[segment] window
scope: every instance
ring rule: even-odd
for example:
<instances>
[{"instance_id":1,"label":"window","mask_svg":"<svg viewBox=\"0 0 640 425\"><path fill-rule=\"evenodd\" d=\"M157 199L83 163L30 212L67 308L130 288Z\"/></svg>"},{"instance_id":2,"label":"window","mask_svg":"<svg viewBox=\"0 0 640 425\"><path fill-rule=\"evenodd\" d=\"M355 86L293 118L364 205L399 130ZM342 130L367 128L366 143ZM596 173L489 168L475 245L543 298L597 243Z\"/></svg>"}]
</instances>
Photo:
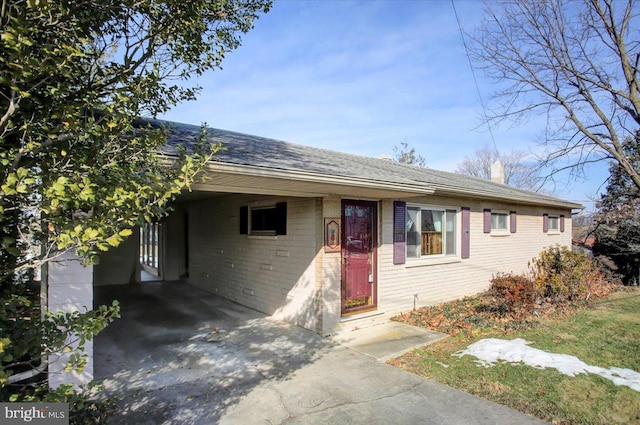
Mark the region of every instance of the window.
<instances>
[{"instance_id":1,"label":"window","mask_svg":"<svg viewBox=\"0 0 640 425\"><path fill-rule=\"evenodd\" d=\"M557 216L549 216L548 219L548 230L551 231L559 231L559 217Z\"/></svg>"},{"instance_id":2,"label":"window","mask_svg":"<svg viewBox=\"0 0 640 425\"><path fill-rule=\"evenodd\" d=\"M563 233L565 230L565 216L563 215L556 216L552 216L544 212L543 217L543 232L545 233L549 232L556 233Z\"/></svg>"},{"instance_id":3,"label":"window","mask_svg":"<svg viewBox=\"0 0 640 425\"><path fill-rule=\"evenodd\" d=\"M516 233L517 229L517 215L516 211L505 212L503 211L493 211L490 209L485 208L483 211L483 233L488 234L490 233L501 236L505 236L509 233Z\"/></svg>"},{"instance_id":4,"label":"window","mask_svg":"<svg viewBox=\"0 0 640 425\"><path fill-rule=\"evenodd\" d=\"M491 231L507 231L508 214L501 212L491 212Z\"/></svg>"},{"instance_id":5,"label":"window","mask_svg":"<svg viewBox=\"0 0 640 425\"><path fill-rule=\"evenodd\" d=\"M407 257L412 258L419 258L423 256L444 255L454 255L456 252L456 210L442 209L428 207L414 206L407 206L406 212L407 252Z\"/></svg>"},{"instance_id":6,"label":"window","mask_svg":"<svg viewBox=\"0 0 640 425\"><path fill-rule=\"evenodd\" d=\"M277 212L275 206L267 207L251 208L251 221L250 219L251 227L251 233L263 232L268 233L273 233L275 234L277 222Z\"/></svg>"},{"instance_id":7,"label":"window","mask_svg":"<svg viewBox=\"0 0 640 425\"><path fill-rule=\"evenodd\" d=\"M250 207L240 207L240 234L267 235L286 235L287 207L286 202L268 206Z\"/></svg>"}]
</instances>

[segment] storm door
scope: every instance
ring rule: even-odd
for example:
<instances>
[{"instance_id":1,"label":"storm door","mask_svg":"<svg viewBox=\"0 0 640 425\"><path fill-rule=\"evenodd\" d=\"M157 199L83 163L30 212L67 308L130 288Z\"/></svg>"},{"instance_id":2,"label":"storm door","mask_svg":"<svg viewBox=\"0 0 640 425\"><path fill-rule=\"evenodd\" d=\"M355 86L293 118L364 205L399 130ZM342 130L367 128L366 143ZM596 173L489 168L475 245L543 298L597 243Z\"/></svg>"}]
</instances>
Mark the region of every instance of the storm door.
<instances>
[{"instance_id":1,"label":"storm door","mask_svg":"<svg viewBox=\"0 0 640 425\"><path fill-rule=\"evenodd\" d=\"M376 309L377 301L376 265L377 202L342 200L342 304L341 311L343 315Z\"/></svg>"}]
</instances>

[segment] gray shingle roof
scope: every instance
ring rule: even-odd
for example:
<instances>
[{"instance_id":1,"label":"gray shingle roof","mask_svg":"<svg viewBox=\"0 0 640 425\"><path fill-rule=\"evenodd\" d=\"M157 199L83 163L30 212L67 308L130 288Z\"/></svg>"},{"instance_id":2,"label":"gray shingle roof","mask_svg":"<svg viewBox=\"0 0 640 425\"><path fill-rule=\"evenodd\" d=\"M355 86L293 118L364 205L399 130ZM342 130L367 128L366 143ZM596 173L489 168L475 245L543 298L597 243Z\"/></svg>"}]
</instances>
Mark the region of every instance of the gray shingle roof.
<instances>
[{"instance_id":1,"label":"gray shingle roof","mask_svg":"<svg viewBox=\"0 0 640 425\"><path fill-rule=\"evenodd\" d=\"M512 201L527 202L581 209L581 205L533 192L519 189L478 178L399 163L392 160L374 158L300 145L273 139L218 129L209 129L209 139L213 142L221 142L225 149L216 154L217 160L223 163L243 165L275 170L312 172L329 176L338 176L371 180L399 184L425 184L435 189L436 193L465 195L474 198L490 197ZM161 151L168 155L176 155L178 145L183 144L188 150L200 133L200 126L161 121L154 121L153 125L169 125L170 135L168 143Z\"/></svg>"}]
</instances>

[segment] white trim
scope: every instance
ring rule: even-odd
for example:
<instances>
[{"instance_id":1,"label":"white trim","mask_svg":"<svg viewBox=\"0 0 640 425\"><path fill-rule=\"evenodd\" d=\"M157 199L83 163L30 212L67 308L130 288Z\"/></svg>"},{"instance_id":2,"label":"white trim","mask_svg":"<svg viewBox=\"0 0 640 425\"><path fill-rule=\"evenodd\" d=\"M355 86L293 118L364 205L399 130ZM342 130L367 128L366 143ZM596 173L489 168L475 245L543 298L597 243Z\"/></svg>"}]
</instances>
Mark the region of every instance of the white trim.
<instances>
[{"instance_id":1,"label":"white trim","mask_svg":"<svg viewBox=\"0 0 640 425\"><path fill-rule=\"evenodd\" d=\"M461 258L457 255L449 254L450 255L438 256L428 256L417 258L413 258L405 264L406 269L407 268L433 266L449 264L461 263L462 262ZM436 258L429 258L434 257Z\"/></svg>"}]
</instances>

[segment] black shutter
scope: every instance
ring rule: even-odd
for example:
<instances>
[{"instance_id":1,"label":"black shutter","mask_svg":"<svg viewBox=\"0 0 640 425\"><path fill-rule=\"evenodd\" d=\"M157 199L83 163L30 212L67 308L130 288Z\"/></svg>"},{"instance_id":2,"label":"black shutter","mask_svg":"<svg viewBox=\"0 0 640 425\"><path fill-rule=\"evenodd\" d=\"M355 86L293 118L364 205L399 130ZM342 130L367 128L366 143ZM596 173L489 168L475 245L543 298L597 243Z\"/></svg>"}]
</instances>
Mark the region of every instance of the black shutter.
<instances>
[{"instance_id":1,"label":"black shutter","mask_svg":"<svg viewBox=\"0 0 640 425\"><path fill-rule=\"evenodd\" d=\"M406 203L402 201L394 201L394 213L393 236L393 260L394 264L404 264L406 261Z\"/></svg>"},{"instance_id":2,"label":"black shutter","mask_svg":"<svg viewBox=\"0 0 640 425\"><path fill-rule=\"evenodd\" d=\"M287 202L276 203L276 235L287 235Z\"/></svg>"},{"instance_id":3,"label":"black shutter","mask_svg":"<svg viewBox=\"0 0 640 425\"><path fill-rule=\"evenodd\" d=\"M517 216L516 211L511 211L510 214L510 233L516 233L517 229Z\"/></svg>"},{"instance_id":4,"label":"black shutter","mask_svg":"<svg viewBox=\"0 0 640 425\"><path fill-rule=\"evenodd\" d=\"M248 215L249 211L248 206L244 206L240 207L240 215L239 219L240 225L240 234L248 234Z\"/></svg>"},{"instance_id":5,"label":"black shutter","mask_svg":"<svg viewBox=\"0 0 640 425\"><path fill-rule=\"evenodd\" d=\"M491 233L491 209L484 209L483 212L483 221L484 219L483 228L483 232L486 233Z\"/></svg>"},{"instance_id":6,"label":"black shutter","mask_svg":"<svg viewBox=\"0 0 640 425\"><path fill-rule=\"evenodd\" d=\"M559 228L560 232L564 232L565 230L565 217L564 215L560 215L559 220Z\"/></svg>"},{"instance_id":7,"label":"black shutter","mask_svg":"<svg viewBox=\"0 0 640 425\"><path fill-rule=\"evenodd\" d=\"M543 216L543 232L546 233L548 232L548 217L549 217L547 213L544 213Z\"/></svg>"},{"instance_id":8,"label":"black shutter","mask_svg":"<svg viewBox=\"0 0 640 425\"><path fill-rule=\"evenodd\" d=\"M461 241L461 258L466 259L470 257L470 207L461 207L461 220L462 224Z\"/></svg>"}]
</instances>

